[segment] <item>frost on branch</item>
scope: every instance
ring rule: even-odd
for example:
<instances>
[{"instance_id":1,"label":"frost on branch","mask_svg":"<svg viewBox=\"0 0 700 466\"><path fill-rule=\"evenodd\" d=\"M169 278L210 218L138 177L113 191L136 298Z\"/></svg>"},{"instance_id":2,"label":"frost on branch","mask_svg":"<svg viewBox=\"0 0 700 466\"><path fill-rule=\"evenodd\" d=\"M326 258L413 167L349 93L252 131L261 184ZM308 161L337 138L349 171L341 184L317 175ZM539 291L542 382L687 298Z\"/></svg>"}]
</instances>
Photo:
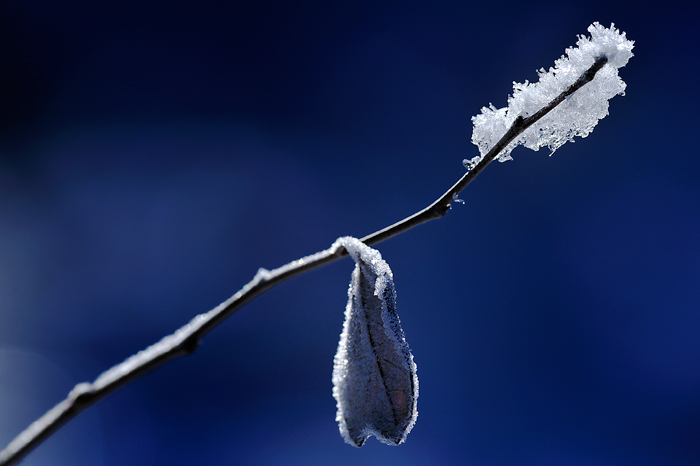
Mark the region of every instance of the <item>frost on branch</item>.
<instances>
[{"instance_id":1,"label":"frost on branch","mask_svg":"<svg viewBox=\"0 0 700 466\"><path fill-rule=\"evenodd\" d=\"M333 379L333 395L337 402L337 419L341 434L347 443L360 448L368 437L375 435L380 442L390 445L397 445L403 442L415 423L417 415L418 382L415 365L396 311L396 294L391 270L378 251L351 237L341 237L333 246L343 246L356 262L349 289L343 330L334 362Z\"/></svg>"},{"instance_id":2,"label":"frost on branch","mask_svg":"<svg viewBox=\"0 0 700 466\"><path fill-rule=\"evenodd\" d=\"M624 66L632 56L633 41L627 40L625 34L614 27L606 28L595 22L588 28L591 38L580 36L576 46L566 49L566 55L555 61L555 66L547 71L543 69L538 70L539 83L514 83L514 92L508 99L508 107L497 109L492 105L482 108L482 113L472 118L474 126L472 142L477 145L482 157L506 132L518 116L528 117L544 107L576 81L594 62L597 57L604 55L609 59L592 81L581 88L509 144L497 157L502 162L511 159L510 153L516 146L521 144L533 150L546 146L553 152L576 136L586 137L600 120L608 114L608 100L619 94L624 95L626 84L618 76L618 68Z\"/></svg>"}]
</instances>

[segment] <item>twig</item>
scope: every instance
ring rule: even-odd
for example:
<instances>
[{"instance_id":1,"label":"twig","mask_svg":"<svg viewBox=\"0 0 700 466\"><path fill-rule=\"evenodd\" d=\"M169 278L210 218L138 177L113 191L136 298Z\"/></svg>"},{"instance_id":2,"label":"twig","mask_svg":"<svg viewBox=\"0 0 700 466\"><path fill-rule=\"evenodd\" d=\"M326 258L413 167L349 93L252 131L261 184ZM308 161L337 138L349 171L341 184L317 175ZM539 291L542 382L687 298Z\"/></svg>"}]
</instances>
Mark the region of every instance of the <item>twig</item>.
<instances>
[{"instance_id":1,"label":"twig","mask_svg":"<svg viewBox=\"0 0 700 466\"><path fill-rule=\"evenodd\" d=\"M72 418L118 389L168 361L195 351L202 337L245 304L267 290L288 279L339 259L348 254L343 247L333 247L294 261L271 271L260 269L253 279L230 298L210 311L199 315L172 334L103 373L92 383L87 382L78 384L65 399L33 423L12 441L0 454L0 466L15 465L32 450ZM510 129L486 155L441 197L428 207L405 219L360 239L368 245L375 244L425 222L444 216L450 208L450 204L463 189L511 142L525 130L553 109L567 97L592 80L607 61L607 57L603 56L596 59L593 65L573 84L545 107L529 118L517 117Z\"/></svg>"}]
</instances>

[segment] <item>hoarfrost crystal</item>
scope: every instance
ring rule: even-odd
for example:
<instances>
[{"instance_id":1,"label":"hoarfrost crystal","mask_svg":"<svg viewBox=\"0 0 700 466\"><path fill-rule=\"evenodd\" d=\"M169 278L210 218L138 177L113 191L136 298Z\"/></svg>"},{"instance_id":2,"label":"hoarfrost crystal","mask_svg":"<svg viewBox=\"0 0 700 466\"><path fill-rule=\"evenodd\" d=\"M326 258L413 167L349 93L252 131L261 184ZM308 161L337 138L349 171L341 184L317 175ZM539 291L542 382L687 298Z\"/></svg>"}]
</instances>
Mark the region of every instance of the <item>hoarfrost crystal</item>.
<instances>
[{"instance_id":1,"label":"hoarfrost crystal","mask_svg":"<svg viewBox=\"0 0 700 466\"><path fill-rule=\"evenodd\" d=\"M390 445L398 445L403 442L415 423L417 416L418 381L414 362L396 311L396 294L391 270L378 251L351 237L341 237L333 245L344 247L356 263L349 289L343 330L334 362L333 379L333 395L337 402L337 419L341 434L347 443L359 447L373 434L380 442Z\"/></svg>"},{"instance_id":2,"label":"hoarfrost crystal","mask_svg":"<svg viewBox=\"0 0 700 466\"><path fill-rule=\"evenodd\" d=\"M482 108L482 113L472 118L474 126L472 140L483 156L502 137L518 116L528 117L544 107L576 81L594 62L597 57L605 55L609 60L592 80L519 136L500 153L498 159L502 162L511 159L510 153L516 146L521 144L533 150L546 146L553 152L568 141L572 141L575 136L586 137L601 119L608 115L608 100L619 94L624 95L626 84L619 78L617 70L625 65L632 56L633 41L628 40L625 34L614 27L606 28L595 22L588 28L591 38L580 36L576 47L568 48L565 55L555 61L555 67L546 72L543 68L538 71L539 83L513 83L514 93L508 99L508 107L497 109L492 105Z\"/></svg>"}]
</instances>

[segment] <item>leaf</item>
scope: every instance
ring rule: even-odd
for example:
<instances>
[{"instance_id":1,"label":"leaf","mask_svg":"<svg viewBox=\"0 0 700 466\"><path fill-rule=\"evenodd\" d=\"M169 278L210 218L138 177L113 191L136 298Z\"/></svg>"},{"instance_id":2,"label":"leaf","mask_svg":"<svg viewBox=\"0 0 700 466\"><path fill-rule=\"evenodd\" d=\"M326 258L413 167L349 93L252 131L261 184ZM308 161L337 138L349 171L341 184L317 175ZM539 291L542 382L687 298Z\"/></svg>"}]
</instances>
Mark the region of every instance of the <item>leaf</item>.
<instances>
[{"instance_id":1,"label":"leaf","mask_svg":"<svg viewBox=\"0 0 700 466\"><path fill-rule=\"evenodd\" d=\"M418 381L415 364L396 311L396 294L391 270L378 251L351 237L341 237L334 244L344 247L356 263L349 289L344 325L334 362L333 381L333 395L337 402L337 419L341 434L347 443L359 448L371 434L384 444L397 445L403 443L416 421L417 413Z\"/></svg>"}]
</instances>

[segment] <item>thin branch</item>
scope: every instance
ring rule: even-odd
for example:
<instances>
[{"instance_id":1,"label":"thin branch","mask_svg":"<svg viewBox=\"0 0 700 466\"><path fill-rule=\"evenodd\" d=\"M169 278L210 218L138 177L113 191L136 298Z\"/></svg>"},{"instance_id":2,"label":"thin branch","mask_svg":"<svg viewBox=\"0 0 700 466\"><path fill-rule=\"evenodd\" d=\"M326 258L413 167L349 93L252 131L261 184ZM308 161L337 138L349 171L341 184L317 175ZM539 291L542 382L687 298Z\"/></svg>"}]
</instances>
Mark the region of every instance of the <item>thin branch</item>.
<instances>
[{"instance_id":1,"label":"thin branch","mask_svg":"<svg viewBox=\"0 0 700 466\"><path fill-rule=\"evenodd\" d=\"M230 298L209 312L198 315L187 324L158 342L134 355L100 375L95 381L78 384L65 399L32 424L12 441L0 454L0 466L7 466L15 464L68 421L103 398L146 373L175 358L190 354L196 350L202 337L245 304L267 290L288 279L334 261L348 255L344 248L334 245L328 249L294 261L271 271L260 269L253 279ZM444 216L450 208L450 204L463 189L520 134L553 109L566 98L591 80L608 60L603 55L572 85L545 107L529 118L517 117L510 129L486 155L442 196L426 208L388 227L360 239L368 245L375 244L423 223Z\"/></svg>"},{"instance_id":2,"label":"thin branch","mask_svg":"<svg viewBox=\"0 0 700 466\"><path fill-rule=\"evenodd\" d=\"M390 226L364 237L362 241L369 245L377 243L420 224L444 216L450 208L450 204L471 181L490 163L519 135L551 111L558 105L588 82L592 81L598 71L608 62L608 58L604 55L597 58L592 66L586 71L569 87L546 106L534 114L526 118L518 116L512 125L502 138L482 157L480 161L444 194L432 204L424 209Z\"/></svg>"}]
</instances>

